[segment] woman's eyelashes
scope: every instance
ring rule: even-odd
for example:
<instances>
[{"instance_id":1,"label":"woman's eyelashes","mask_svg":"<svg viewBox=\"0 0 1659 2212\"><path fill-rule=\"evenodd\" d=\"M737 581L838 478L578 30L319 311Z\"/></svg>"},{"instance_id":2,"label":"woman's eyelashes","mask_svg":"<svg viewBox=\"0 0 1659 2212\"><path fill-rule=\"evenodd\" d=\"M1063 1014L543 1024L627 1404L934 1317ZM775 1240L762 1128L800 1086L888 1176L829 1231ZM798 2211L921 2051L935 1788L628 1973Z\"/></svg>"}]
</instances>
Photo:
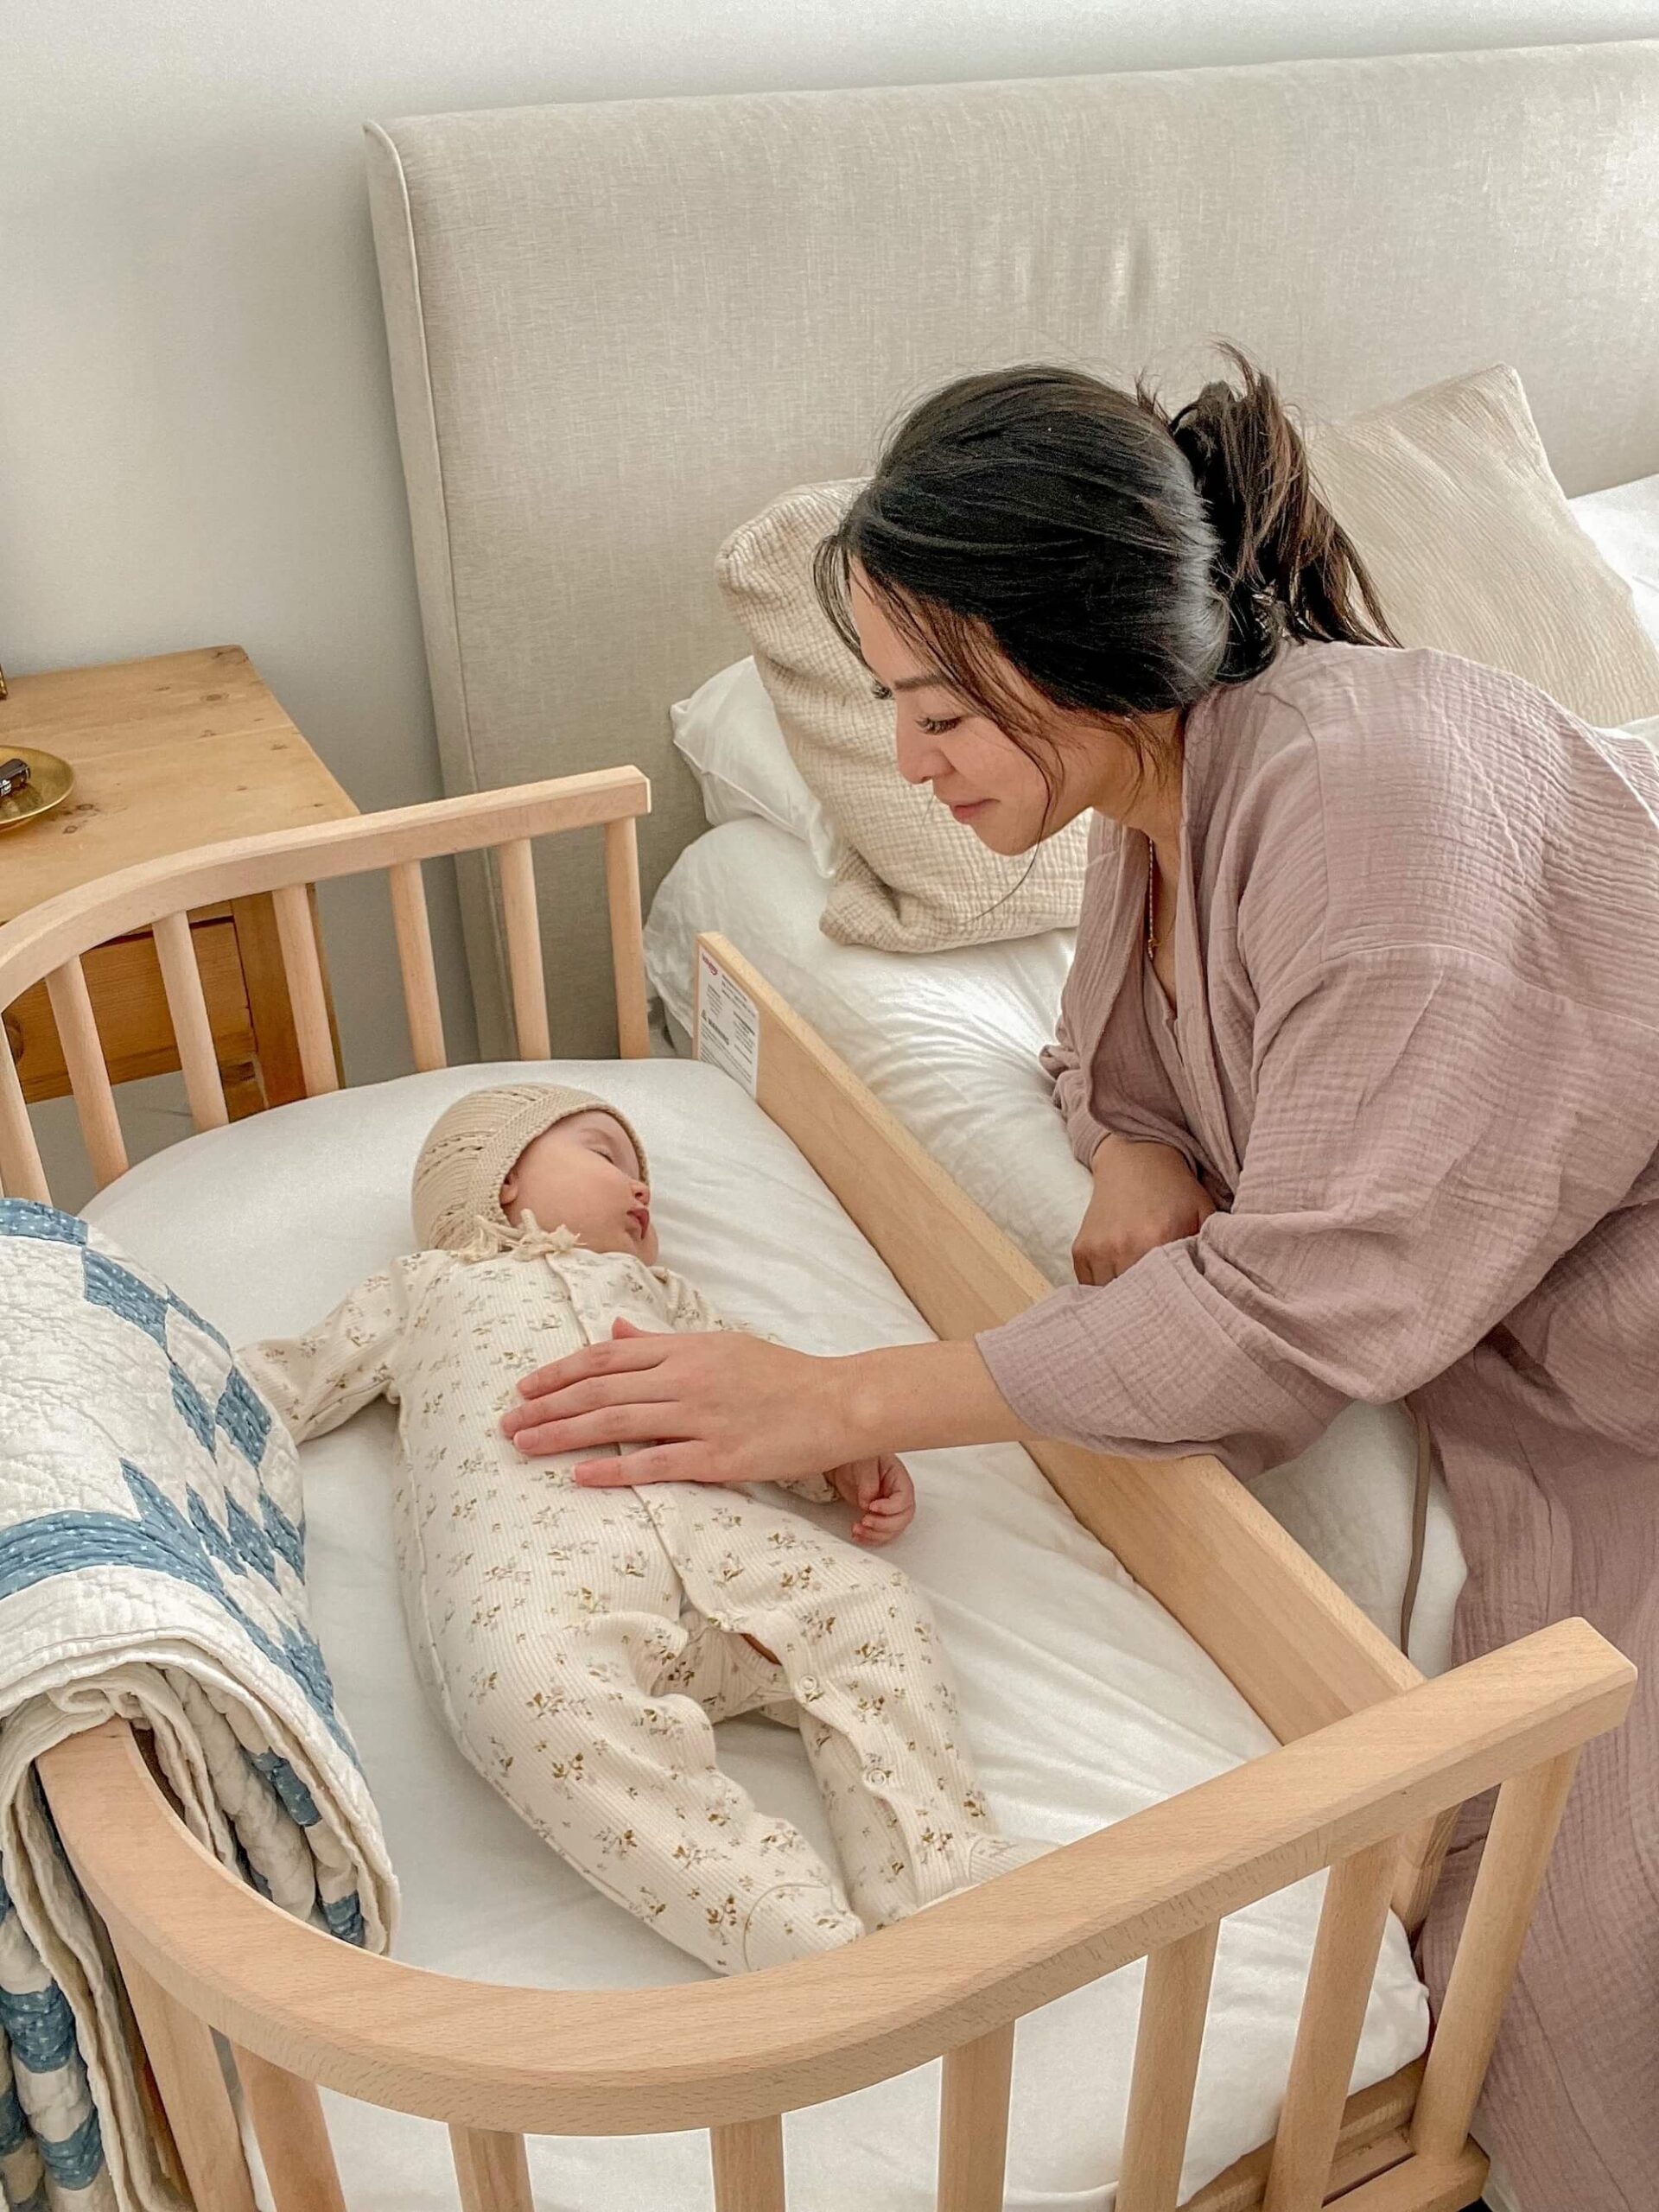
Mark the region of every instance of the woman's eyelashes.
<instances>
[{"instance_id":1,"label":"woman's eyelashes","mask_svg":"<svg viewBox=\"0 0 1659 2212\"><path fill-rule=\"evenodd\" d=\"M923 734L931 736L941 735L957 727L963 717L957 715L947 717L918 717L918 727ZM872 696L878 702L890 702L894 695L889 688L878 681L872 684Z\"/></svg>"}]
</instances>

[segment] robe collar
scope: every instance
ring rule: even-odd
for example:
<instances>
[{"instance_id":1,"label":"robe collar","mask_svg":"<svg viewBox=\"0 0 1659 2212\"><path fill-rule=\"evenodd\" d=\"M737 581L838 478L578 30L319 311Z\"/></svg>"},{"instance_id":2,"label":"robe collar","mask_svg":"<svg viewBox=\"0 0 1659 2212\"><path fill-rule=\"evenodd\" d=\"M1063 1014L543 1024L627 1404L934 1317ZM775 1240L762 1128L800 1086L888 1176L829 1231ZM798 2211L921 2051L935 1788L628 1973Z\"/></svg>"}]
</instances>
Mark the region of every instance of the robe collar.
<instances>
[{"instance_id":1,"label":"robe collar","mask_svg":"<svg viewBox=\"0 0 1659 2212\"><path fill-rule=\"evenodd\" d=\"M1176 1035L1196 1126L1190 1131L1217 1181L1229 1195L1236 1188L1242 1165L1229 1128L1208 1001L1205 917L1201 909L1203 862L1222 766L1227 687L1214 687L1190 709L1185 725L1179 842L1179 881L1175 942L1177 988ZM1133 989L1138 1003L1143 988L1148 839L1104 818L1098 822L1090 866L1114 871L1099 892L1108 907L1109 953L1104 978L1108 1004L1116 1003L1120 993Z\"/></svg>"}]
</instances>

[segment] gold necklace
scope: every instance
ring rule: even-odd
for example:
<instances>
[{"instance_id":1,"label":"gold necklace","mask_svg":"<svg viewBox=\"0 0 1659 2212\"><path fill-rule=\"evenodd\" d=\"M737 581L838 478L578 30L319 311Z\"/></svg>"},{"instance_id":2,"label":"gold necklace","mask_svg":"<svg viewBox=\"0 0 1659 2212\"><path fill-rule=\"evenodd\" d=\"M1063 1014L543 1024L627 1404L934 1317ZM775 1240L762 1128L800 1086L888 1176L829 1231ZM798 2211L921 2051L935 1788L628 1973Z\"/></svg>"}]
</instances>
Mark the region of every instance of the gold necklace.
<instances>
[{"instance_id":1,"label":"gold necklace","mask_svg":"<svg viewBox=\"0 0 1659 2212\"><path fill-rule=\"evenodd\" d=\"M1155 958L1159 941L1155 931L1156 854L1154 846L1149 837L1147 902L1147 950L1149 958Z\"/></svg>"}]
</instances>

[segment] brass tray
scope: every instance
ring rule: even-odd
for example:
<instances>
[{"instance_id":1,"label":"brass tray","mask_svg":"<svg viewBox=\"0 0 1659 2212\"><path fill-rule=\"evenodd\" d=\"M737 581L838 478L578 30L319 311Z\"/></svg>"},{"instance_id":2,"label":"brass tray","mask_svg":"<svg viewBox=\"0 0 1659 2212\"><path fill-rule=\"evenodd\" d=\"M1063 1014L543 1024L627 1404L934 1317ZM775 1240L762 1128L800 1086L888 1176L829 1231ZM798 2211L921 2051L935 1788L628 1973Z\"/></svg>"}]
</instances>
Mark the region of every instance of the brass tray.
<instances>
[{"instance_id":1,"label":"brass tray","mask_svg":"<svg viewBox=\"0 0 1659 2212\"><path fill-rule=\"evenodd\" d=\"M22 758L30 768L30 780L21 791L0 800L0 831L38 819L55 810L69 797L74 786L74 771L69 763L55 754L20 747L10 747L0 734L0 759Z\"/></svg>"}]
</instances>

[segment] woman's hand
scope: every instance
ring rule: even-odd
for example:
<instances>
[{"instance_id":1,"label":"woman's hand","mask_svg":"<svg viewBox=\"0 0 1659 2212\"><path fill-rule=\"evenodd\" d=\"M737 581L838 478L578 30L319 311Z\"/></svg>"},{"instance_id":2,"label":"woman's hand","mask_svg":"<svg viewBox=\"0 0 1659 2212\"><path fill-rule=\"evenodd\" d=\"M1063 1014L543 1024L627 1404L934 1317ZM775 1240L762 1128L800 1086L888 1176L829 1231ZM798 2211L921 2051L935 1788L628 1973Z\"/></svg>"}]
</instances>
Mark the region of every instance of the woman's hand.
<instances>
[{"instance_id":1,"label":"woman's hand","mask_svg":"<svg viewBox=\"0 0 1659 2212\"><path fill-rule=\"evenodd\" d=\"M1109 1134L1096 1149L1091 1165L1093 1193L1071 1249L1074 1271L1079 1284L1108 1284L1152 1249L1192 1236L1216 1209L1179 1150L1160 1143L1136 1141Z\"/></svg>"},{"instance_id":2,"label":"woman's hand","mask_svg":"<svg viewBox=\"0 0 1659 2212\"><path fill-rule=\"evenodd\" d=\"M884 1545L902 1533L915 1517L916 1500L913 1482L903 1462L888 1453L849 1462L829 1471L829 1478L842 1501L854 1510L853 1541L873 1548Z\"/></svg>"},{"instance_id":3,"label":"woman's hand","mask_svg":"<svg viewBox=\"0 0 1659 2212\"><path fill-rule=\"evenodd\" d=\"M532 1373L519 1382L520 1401L502 1417L501 1428L527 1456L542 1456L613 1444L643 1447L577 1464L573 1478L586 1487L626 1486L661 1481L737 1484L809 1476L860 1456L859 1440L851 1433L838 1371L850 1363L814 1357L739 1332L649 1333L619 1318L610 1342L591 1344Z\"/></svg>"}]
</instances>

